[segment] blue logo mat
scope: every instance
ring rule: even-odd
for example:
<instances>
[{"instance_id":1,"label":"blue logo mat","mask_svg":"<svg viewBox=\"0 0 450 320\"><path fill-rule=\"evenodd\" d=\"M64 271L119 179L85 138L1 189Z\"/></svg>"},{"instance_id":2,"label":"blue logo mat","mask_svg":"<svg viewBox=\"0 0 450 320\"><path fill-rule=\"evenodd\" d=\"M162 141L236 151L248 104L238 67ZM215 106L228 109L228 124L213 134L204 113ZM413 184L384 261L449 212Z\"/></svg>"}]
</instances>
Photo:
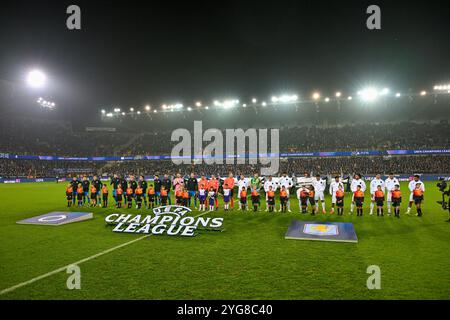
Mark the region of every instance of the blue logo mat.
<instances>
[{"instance_id":1,"label":"blue logo mat","mask_svg":"<svg viewBox=\"0 0 450 320\"><path fill-rule=\"evenodd\" d=\"M83 212L52 212L34 217L19 221L16 223L20 224L46 225L57 226L70 223L87 220L93 218L93 213Z\"/></svg>"},{"instance_id":2,"label":"blue logo mat","mask_svg":"<svg viewBox=\"0 0 450 320\"><path fill-rule=\"evenodd\" d=\"M352 223L330 222L301 221L300 221L294 220L289 227L285 235L285 239L312 240L342 242L350 242L357 243L358 241L354 228Z\"/></svg>"}]
</instances>

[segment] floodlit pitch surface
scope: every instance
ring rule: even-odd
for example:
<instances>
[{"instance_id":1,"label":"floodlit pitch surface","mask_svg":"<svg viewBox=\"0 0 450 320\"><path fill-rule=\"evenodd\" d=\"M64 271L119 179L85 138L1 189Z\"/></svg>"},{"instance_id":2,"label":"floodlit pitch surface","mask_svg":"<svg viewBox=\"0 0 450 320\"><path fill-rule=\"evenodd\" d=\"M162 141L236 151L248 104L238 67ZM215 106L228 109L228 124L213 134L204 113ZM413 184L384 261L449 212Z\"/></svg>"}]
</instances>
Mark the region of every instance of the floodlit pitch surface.
<instances>
[{"instance_id":1,"label":"floodlit pitch surface","mask_svg":"<svg viewBox=\"0 0 450 320\"><path fill-rule=\"evenodd\" d=\"M0 217L0 291L25 282L78 261L86 259L81 265L81 290L70 290L65 286L69 275L64 271L56 272L47 277L1 295L0 299L450 299L450 223L444 221L449 217L435 202L441 198L433 182L427 182L423 218L416 217L414 208L411 216L405 216L406 200L402 205L402 218L368 216L369 203L366 199L364 217L348 216L350 200L347 194L344 217L319 215L312 220L352 222L358 235L359 243L343 243L285 240L284 236L292 219L311 220L311 215L299 215L297 200L291 200L293 213L213 212L205 215L224 217L225 232L202 232L195 238L159 236L151 236L118 248L99 256L95 255L138 238L143 235L114 233L105 225L104 216L117 211L137 213L136 209L73 208L72 211L94 212L94 219L56 227L18 225L16 221L52 211L66 211L65 184L39 183L0 185L1 204ZM368 290L365 284L369 275L366 271L369 265L378 265L381 269L381 290ZM408 197L406 184L402 183L404 198ZM200 214L194 210L191 215ZM327 198L328 209L331 201Z\"/></svg>"}]
</instances>

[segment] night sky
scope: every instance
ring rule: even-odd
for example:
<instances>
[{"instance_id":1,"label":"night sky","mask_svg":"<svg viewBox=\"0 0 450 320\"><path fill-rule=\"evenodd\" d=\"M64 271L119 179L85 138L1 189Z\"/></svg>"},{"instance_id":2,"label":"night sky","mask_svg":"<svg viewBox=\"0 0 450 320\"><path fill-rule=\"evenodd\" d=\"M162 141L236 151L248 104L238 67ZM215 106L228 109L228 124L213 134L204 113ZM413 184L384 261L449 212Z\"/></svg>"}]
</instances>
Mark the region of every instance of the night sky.
<instances>
[{"instance_id":1,"label":"night sky","mask_svg":"<svg viewBox=\"0 0 450 320\"><path fill-rule=\"evenodd\" d=\"M355 91L365 84L379 84L402 90L428 88L436 83L450 81L450 13L448 1L254 1L249 0L231 1L44 1L2 1L0 12L0 78L11 83L21 83L23 75L32 67L39 67L49 75L49 85L42 94L55 100L65 109L90 110L118 105L123 107L176 102L180 101L186 105L200 99L206 101L228 97L237 97L243 101L255 96L265 98L285 91L298 93L302 97L309 96L313 89L331 93L336 90ZM82 13L82 31L66 30L66 8L70 4L80 5ZM373 31L366 29L366 7L371 4L379 4L382 12L382 29Z\"/></svg>"}]
</instances>

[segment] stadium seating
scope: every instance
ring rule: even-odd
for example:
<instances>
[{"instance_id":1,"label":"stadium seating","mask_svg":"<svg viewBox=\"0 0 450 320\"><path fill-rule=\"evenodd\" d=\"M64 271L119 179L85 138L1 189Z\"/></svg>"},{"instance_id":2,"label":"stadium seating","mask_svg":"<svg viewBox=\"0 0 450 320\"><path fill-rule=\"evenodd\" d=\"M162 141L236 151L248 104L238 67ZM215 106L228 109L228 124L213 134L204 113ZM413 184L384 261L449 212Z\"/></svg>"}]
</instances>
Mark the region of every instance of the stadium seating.
<instances>
[{"instance_id":1,"label":"stadium seating","mask_svg":"<svg viewBox=\"0 0 450 320\"><path fill-rule=\"evenodd\" d=\"M171 131L156 131L134 132L124 129L116 132L90 131L74 130L69 122L23 121L1 121L0 153L27 155L48 155L70 157L105 156L169 155L176 142L170 142ZM311 126L285 127L280 129L280 151L289 153L298 152L383 150L406 149L450 149L450 124L446 121L425 123L404 122L396 123L349 124L342 126ZM97 173L108 174L115 172L123 174L129 173L151 175L157 173L169 173L180 172L185 174L194 171L198 173L224 175L229 171L240 172L247 175L259 169L258 165L217 165L213 166L201 165L188 165L176 166L170 161L122 161L116 162L94 161L49 161L1 159L0 164L0 177L48 177ZM364 174L377 172L416 173L450 173L450 163L448 156L409 156L387 157L380 156L366 157L338 158L334 157L282 159L279 170L302 175L304 171L327 173L347 173L360 172Z\"/></svg>"}]
</instances>

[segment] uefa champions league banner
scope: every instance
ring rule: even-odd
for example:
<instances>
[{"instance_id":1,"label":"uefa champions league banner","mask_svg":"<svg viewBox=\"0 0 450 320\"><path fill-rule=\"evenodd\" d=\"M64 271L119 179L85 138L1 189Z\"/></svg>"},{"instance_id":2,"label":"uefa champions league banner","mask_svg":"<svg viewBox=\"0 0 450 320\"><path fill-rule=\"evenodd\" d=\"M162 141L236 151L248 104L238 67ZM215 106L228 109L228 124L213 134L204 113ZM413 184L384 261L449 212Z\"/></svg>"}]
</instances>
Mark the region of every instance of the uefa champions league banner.
<instances>
[{"instance_id":1,"label":"uefa champions league banner","mask_svg":"<svg viewBox=\"0 0 450 320\"><path fill-rule=\"evenodd\" d=\"M450 154L450 149L434 149L430 150L388 150L386 151L388 155L418 155L437 154Z\"/></svg>"},{"instance_id":2,"label":"uefa champions league banner","mask_svg":"<svg viewBox=\"0 0 450 320\"><path fill-rule=\"evenodd\" d=\"M259 154L237 155L227 155L224 157L229 158L231 157L236 158L257 158L288 157L340 157L363 156L392 155L418 155L441 154L450 154L450 149L431 149L429 150L393 150L379 151L375 150L369 151L349 151L321 152L290 153L270 154ZM88 157L72 157L50 156L24 155L19 155L4 153L0 153L0 158L8 159L29 160L40 160L53 161L57 160L64 161L126 161L149 160L170 160L173 158L169 155L147 156L110 156ZM176 158L192 158L189 156L180 156Z\"/></svg>"}]
</instances>

